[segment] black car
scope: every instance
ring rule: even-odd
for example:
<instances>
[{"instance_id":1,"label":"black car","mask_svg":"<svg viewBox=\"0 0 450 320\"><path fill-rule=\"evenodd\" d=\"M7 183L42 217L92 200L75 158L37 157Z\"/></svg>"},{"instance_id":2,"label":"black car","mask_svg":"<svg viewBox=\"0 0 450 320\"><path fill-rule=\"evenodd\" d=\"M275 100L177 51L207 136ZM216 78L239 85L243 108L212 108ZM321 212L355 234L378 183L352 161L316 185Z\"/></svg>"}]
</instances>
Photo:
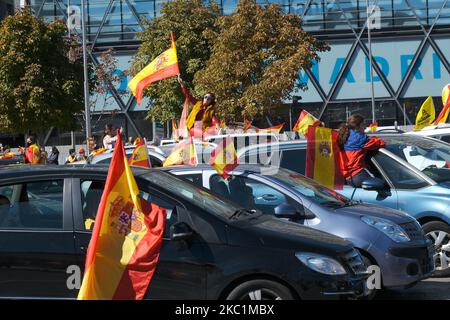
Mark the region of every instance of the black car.
<instances>
[{"instance_id":1,"label":"black car","mask_svg":"<svg viewBox=\"0 0 450 320\"><path fill-rule=\"evenodd\" d=\"M367 273L360 256L350 242L326 233L273 218L256 211L248 211L213 195L202 188L162 171L133 168L141 197L167 209L167 220L162 249L156 271L145 298L158 299L305 299L331 298L362 295ZM79 290L67 288L72 270L84 268L86 250L91 236L92 225L100 200L107 174L107 167L95 166L23 166L0 167L0 298L75 298Z\"/></svg>"}]
</instances>

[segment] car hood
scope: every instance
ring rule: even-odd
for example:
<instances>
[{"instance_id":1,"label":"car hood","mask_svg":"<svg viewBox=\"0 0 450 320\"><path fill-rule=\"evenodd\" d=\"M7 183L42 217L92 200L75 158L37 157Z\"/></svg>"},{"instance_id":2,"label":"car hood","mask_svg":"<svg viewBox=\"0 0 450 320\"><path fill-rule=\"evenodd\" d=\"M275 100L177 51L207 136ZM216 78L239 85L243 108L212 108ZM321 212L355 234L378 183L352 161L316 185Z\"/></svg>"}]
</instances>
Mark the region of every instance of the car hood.
<instances>
[{"instance_id":1,"label":"car hood","mask_svg":"<svg viewBox=\"0 0 450 320\"><path fill-rule=\"evenodd\" d=\"M337 253L345 252L354 247L352 243L344 239L322 231L317 230L294 223L269 216L265 216L269 218L262 219L258 222L250 225L240 224L234 224L234 228L230 228L229 244L239 246L243 244L262 246L281 249L321 253L333 255Z\"/></svg>"},{"instance_id":2,"label":"car hood","mask_svg":"<svg viewBox=\"0 0 450 320\"><path fill-rule=\"evenodd\" d=\"M363 215L376 217L388 220L393 222L397 224L409 222L413 221L413 218L409 215L401 211L390 208L378 206L379 205L365 204L366 203L336 209L334 214L350 215L359 217Z\"/></svg>"}]
</instances>

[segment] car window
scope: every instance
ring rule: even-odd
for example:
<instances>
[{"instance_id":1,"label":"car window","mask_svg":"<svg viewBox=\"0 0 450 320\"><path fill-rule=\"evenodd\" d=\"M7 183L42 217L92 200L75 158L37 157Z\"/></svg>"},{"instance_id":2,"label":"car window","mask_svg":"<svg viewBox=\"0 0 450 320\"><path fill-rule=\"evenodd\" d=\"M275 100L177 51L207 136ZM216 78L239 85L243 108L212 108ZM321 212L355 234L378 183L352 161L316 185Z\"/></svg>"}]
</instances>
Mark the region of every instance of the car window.
<instances>
[{"instance_id":1,"label":"car window","mask_svg":"<svg viewBox=\"0 0 450 320\"><path fill-rule=\"evenodd\" d=\"M6 186L0 189L0 229L63 229L63 204L64 184L64 180L50 180L48 181L30 182Z\"/></svg>"},{"instance_id":2,"label":"car window","mask_svg":"<svg viewBox=\"0 0 450 320\"><path fill-rule=\"evenodd\" d=\"M450 135L442 135L441 138L441 140L447 143L450 143Z\"/></svg>"},{"instance_id":3,"label":"car window","mask_svg":"<svg viewBox=\"0 0 450 320\"><path fill-rule=\"evenodd\" d=\"M225 180L218 175L213 175L210 179L210 189L219 195L227 198L245 208L250 209L257 209L266 214L274 214L274 209L281 204L289 204L295 207L301 206L298 202L274 188L256 180L247 177L235 176L229 180Z\"/></svg>"},{"instance_id":4,"label":"car window","mask_svg":"<svg viewBox=\"0 0 450 320\"><path fill-rule=\"evenodd\" d=\"M281 167L284 168L294 171L298 173L303 174L305 173L306 157L306 149L293 149L289 150L283 150L282 152L281 163Z\"/></svg>"},{"instance_id":5,"label":"car window","mask_svg":"<svg viewBox=\"0 0 450 320\"><path fill-rule=\"evenodd\" d=\"M392 183L395 188L402 189L416 189L424 187L429 185L429 183L421 177L417 175L412 171L398 162L387 155L380 152L373 157L375 161L384 172Z\"/></svg>"},{"instance_id":6,"label":"car window","mask_svg":"<svg viewBox=\"0 0 450 320\"><path fill-rule=\"evenodd\" d=\"M81 180L82 209L85 231L92 231L94 225L95 219L100 202L104 187L104 181ZM159 198L146 192L140 191L139 196L143 199L166 209L167 215L166 227L165 232L165 236L169 234L170 226L177 221L177 216L174 209L175 205Z\"/></svg>"}]
</instances>

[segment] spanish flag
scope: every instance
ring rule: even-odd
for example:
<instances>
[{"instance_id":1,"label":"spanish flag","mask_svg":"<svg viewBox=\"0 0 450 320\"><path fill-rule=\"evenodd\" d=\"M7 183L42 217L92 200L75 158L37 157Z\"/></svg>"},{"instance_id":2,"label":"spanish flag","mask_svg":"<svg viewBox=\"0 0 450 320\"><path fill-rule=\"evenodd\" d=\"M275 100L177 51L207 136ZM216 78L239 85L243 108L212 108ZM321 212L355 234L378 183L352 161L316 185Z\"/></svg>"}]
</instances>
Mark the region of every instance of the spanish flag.
<instances>
[{"instance_id":1,"label":"spanish flag","mask_svg":"<svg viewBox=\"0 0 450 320\"><path fill-rule=\"evenodd\" d=\"M178 165L189 165L194 166L198 164L198 160L195 146L192 136L190 138L178 144L174 148L171 153L166 159L163 164L163 167Z\"/></svg>"},{"instance_id":2,"label":"spanish flag","mask_svg":"<svg viewBox=\"0 0 450 320\"><path fill-rule=\"evenodd\" d=\"M152 83L156 81L180 74L178 63L177 53L174 38L171 32L172 43L170 48L162 53L151 62L134 77L128 84L128 86L133 94L136 98L139 105L140 105L142 100L143 94L143 90Z\"/></svg>"},{"instance_id":3,"label":"spanish flag","mask_svg":"<svg viewBox=\"0 0 450 320\"><path fill-rule=\"evenodd\" d=\"M415 125L414 130L420 130L432 124L435 118L435 109L432 98L430 95L423 103L416 117Z\"/></svg>"},{"instance_id":4,"label":"spanish flag","mask_svg":"<svg viewBox=\"0 0 450 320\"><path fill-rule=\"evenodd\" d=\"M306 136L307 140L306 161L306 176L313 179L331 189L342 189L344 183L344 179L340 169L340 151L337 142L338 132L329 128L318 126L314 127L310 125Z\"/></svg>"},{"instance_id":5,"label":"spanish flag","mask_svg":"<svg viewBox=\"0 0 450 320\"><path fill-rule=\"evenodd\" d=\"M35 144L33 144L26 148L25 155L25 163L34 164L38 164L40 163L41 153L39 147Z\"/></svg>"},{"instance_id":6,"label":"spanish flag","mask_svg":"<svg viewBox=\"0 0 450 320\"><path fill-rule=\"evenodd\" d=\"M443 88L442 93L442 99L443 107L440 113L436 119L434 125L438 125L440 123L445 123L447 120L449 114L450 108L450 84L448 84Z\"/></svg>"},{"instance_id":7,"label":"spanish flag","mask_svg":"<svg viewBox=\"0 0 450 320\"><path fill-rule=\"evenodd\" d=\"M135 142L135 148L129 160L129 165L138 166L149 168L151 168L151 163L148 155L148 151L146 145L145 140L142 139L138 137Z\"/></svg>"},{"instance_id":8,"label":"spanish flag","mask_svg":"<svg viewBox=\"0 0 450 320\"><path fill-rule=\"evenodd\" d=\"M238 161L236 150L234 146L234 143L230 136L227 136L227 138L222 140L222 141L213 151L210 158L209 162L211 166L215 168L215 169L224 179L228 178L231 171L238 166L239 162Z\"/></svg>"},{"instance_id":9,"label":"spanish flag","mask_svg":"<svg viewBox=\"0 0 450 320\"><path fill-rule=\"evenodd\" d=\"M108 173L104 189L97 213L94 228L87 252L83 281L78 296L78 300L142 299L154 273L159 256L166 219L166 210L139 197L139 190L128 163L121 138L119 134Z\"/></svg>"},{"instance_id":10,"label":"spanish flag","mask_svg":"<svg viewBox=\"0 0 450 320\"><path fill-rule=\"evenodd\" d=\"M257 129L256 131L259 133L272 133L279 134L285 123L283 123L281 124L267 128L263 129Z\"/></svg>"},{"instance_id":11,"label":"spanish flag","mask_svg":"<svg viewBox=\"0 0 450 320\"><path fill-rule=\"evenodd\" d=\"M222 129L226 129L227 127L224 119L222 119L219 124L219 127Z\"/></svg>"},{"instance_id":12,"label":"spanish flag","mask_svg":"<svg viewBox=\"0 0 450 320\"><path fill-rule=\"evenodd\" d=\"M244 119L244 123L243 132L246 133L251 126L251 121L250 121L246 119Z\"/></svg>"},{"instance_id":13,"label":"spanish flag","mask_svg":"<svg viewBox=\"0 0 450 320\"><path fill-rule=\"evenodd\" d=\"M373 133L377 131L378 127L378 123L377 122L373 122L371 123L370 123L369 127L369 131Z\"/></svg>"},{"instance_id":14,"label":"spanish flag","mask_svg":"<svg viewBox=\"0 0 450 320\"><path fill-rule=\"evenodd\" d=\"M92 152L92 157L94 157L107 151L105 150L107 149L101 148L97 149Z\"/></svg>"},{"instance_id":15,"label":"spanish flag","mask_svg":"<svg viewBox=\"0 0 450 320\"><path fill-rule=\"evenodd\" d=\"M321 125L321 121L316 118L305 110L302 110L296 123L294 126L293 131L303 135L304 136L306 135L309 126L319 126Z\"/></svg>"}]
</instances>

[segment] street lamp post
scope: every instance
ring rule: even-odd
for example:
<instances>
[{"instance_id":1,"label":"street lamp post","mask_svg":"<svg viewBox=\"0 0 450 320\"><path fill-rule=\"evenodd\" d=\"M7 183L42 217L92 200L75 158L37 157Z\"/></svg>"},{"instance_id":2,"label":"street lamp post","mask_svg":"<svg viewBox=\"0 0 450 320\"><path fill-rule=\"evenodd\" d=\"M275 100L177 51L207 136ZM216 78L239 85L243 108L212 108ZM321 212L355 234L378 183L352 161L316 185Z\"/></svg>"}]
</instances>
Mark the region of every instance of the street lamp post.
<instances>
[{"instance_id":1,"label":"street lamp post","mask_svg":"<svg viewBox=\"0 0 450 320\"><path fill-rule=\"evenodd\" d=\"M82 40L83 58L84 80L84 90L85 110L85 114L86 136L86 145L88 151L89 149L89 139L91 135L90 113L89 100L89 82L88 67L87 58L86 37L85 14L85 0L81 0L81 14Z\"/></svg>"},{"instance_id":2,"label":"street lamp post","mask_svg":"<svg viewBox=\"0 0 450 320\"><path fill-rule=\"evenodd\" d=\"M367 22L368 37L369 55L370 74L371 90L371 94L372 116L372 123L376 123L375 110L374 90L373 73L373 66L371 38L371 33L372 23L371 18L374 8L374 7L369 8L369 2L370 1L366 0Z\"/></svg>"}]
</instances>

